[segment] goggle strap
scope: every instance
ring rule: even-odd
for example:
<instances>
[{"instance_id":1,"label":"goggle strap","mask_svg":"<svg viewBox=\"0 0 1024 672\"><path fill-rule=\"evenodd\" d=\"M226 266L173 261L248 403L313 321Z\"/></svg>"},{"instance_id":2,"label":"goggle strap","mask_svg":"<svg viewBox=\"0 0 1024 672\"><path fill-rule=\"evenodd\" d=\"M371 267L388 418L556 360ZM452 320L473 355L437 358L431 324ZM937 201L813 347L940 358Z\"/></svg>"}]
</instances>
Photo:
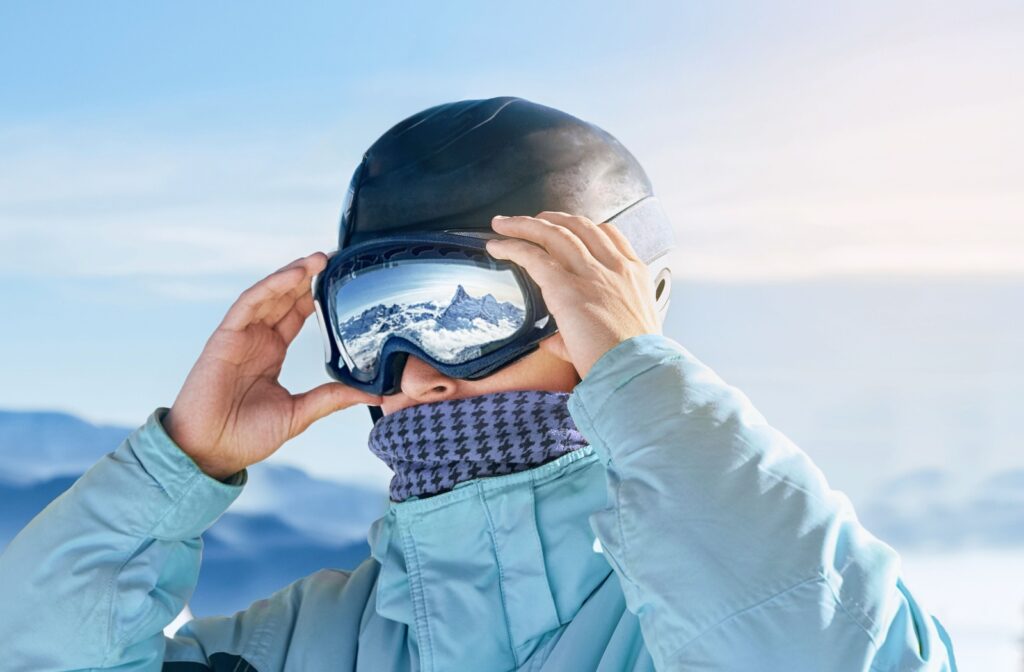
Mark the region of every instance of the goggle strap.
<instances>
[{"instance_id":1,"label":"goggle strap","mask_svg":"<svg viewBox=\"0 0 1024 672\"><path fill-rule=\"evenodd\" d=\"M612 224L627 237L641 260L649 264L676 246L672 224L656 196L649 196L631 205L608 220Z\"/></svg>"}]
</instances>

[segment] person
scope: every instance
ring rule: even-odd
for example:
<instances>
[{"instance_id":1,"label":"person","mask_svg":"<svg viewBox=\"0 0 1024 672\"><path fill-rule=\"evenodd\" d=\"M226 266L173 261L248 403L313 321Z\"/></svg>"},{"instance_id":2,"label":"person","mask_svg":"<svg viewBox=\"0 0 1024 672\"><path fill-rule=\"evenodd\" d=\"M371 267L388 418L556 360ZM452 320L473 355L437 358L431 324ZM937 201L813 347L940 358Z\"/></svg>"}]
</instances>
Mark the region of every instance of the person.
<instances>
[{"instance_id":1,"label":"person","mask_svg":"<svg viewBox=\"0 0 1024 672\"><path fill-rule=\"evenodd\" d=\"M126 670L604 670L955 670L951 639L902 581L898 554L860 525L846 496L832 489L807 456L760 415L747 398L661 331L671 286L666 220L637 161L610 134L571 115L517 97L455 102L430 108L394 126L366 152L346 195L338 252L298 258L241 293L207 343L170 409L162 408L33 520L0 556L0 667L9 670L107 669ZM247 467L268 457L319 418L364 403L374 419L368 446L395 470L388 509L369 529L371 555L351 571L326 567L233 615L195 618L170 638L162 632L189 600L200 569L202 535L247 484ZM312 313L321 320L330 382L296 395L277 380L288 345Z\"/></svg>"}]
</instances>

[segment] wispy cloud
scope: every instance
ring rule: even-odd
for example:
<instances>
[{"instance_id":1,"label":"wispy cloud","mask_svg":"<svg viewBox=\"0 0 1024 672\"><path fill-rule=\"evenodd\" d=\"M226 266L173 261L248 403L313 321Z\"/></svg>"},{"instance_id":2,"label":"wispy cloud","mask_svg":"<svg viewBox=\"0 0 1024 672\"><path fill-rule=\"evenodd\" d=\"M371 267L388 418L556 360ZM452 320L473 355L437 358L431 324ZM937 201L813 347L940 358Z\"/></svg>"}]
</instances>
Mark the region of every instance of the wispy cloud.
<instances>
[{"instance_id":1,"label":"wispy cloud","mask_svg":"<svg viewBox=\"0 0 1024 672\"><path fill-rule=\"evenodd\" d=\"M0 170L0 265L6 274L29 276L86 277L105 276L195 278L213 275L265 273L302 254L334 247L341 195L351 168L342 162L328 168L318 161L282 156L296 147L240 146L183 149L157 141L111 150L104 137L76 145L52 138L37 145L10 142L0 146L8 159ZM162 285L181 296L197 294L181 291L184 285Z\"/></svg>"},{"instance_id":2,"label":"wispy cloud","mask_svg":"<svg viewBox=\"0 0 1024 672\"><path fill-rule=\"evenodd\" d=\"M196 107L194 123L151 128L133 117L130 105L108 119L61 117L0 121L0 264L6 273L22 275L161 277L162 290L182 297L210 295L167 280L195 281L211 274L262 272L312 249L332 248L343 191L362 150L391 124L423 107L454 98L514 93L557 106L607 127L641 158L677 227L679 277L739 281L887 274L1024 274L1024 200L1018 178L1024 171L1024 98L1013 85L1024 62L1018 39L1023 12L1012 4L993 3L967 11L944 5L864 3L849 11L746 8L742 17L728 10L668 13L681 24L676 32L653 20L639 23L636 43L621 44L614 59L604 52L585 59L563 45L546 56L572 71L574 86L540 77L534 59L512 68L487 55L463 68L427 68L432 55L412 68L383 63L346 76L344 105L328 95L307 111L242 127L200 116L213 107L199 92L178 91L176 104ZM245 91L222 93L226 106L247 100ZM301 94L314 101L315 78Z\"/></svg>"}]
</instances>

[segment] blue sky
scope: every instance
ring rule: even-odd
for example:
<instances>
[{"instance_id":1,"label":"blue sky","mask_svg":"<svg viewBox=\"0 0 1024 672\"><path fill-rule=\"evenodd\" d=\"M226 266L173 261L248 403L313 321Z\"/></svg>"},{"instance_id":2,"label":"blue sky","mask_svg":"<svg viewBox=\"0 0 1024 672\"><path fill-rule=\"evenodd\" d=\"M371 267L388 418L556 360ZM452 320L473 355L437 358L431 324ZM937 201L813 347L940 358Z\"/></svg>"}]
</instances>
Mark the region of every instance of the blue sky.
<instances>
[{"instance_id":1,"label":"blue sky","mask_svg":"<svg viewBox=\"0 0 1024 672\"><path fill-rule=\"evenodd\" d=\"M233 297L264 274L311 250L333 250L342 195L362 151L392 124L428 106L455 99L516 95L561 108L604 127L625 143L645 165L677 228L676 270L681 282L753 286L894 277L1017 278L1024 272L1023 119L1024 9L1020 2L706 3L507 3L483 9L478 3L269 3L7 2L0 6L0 312L5 318L0 334L0 407L65 409L95 420L138 425L156 405L170 405L189 367ZM281 457L324 472L381 478L383 471L364 450L368 414L361 407L317 427ZM319 338L314 327L300 335L283 376L297 390L324 381ZM351 446L346 466L336 464L339 445Z\"/></svg>"}]
</instances>

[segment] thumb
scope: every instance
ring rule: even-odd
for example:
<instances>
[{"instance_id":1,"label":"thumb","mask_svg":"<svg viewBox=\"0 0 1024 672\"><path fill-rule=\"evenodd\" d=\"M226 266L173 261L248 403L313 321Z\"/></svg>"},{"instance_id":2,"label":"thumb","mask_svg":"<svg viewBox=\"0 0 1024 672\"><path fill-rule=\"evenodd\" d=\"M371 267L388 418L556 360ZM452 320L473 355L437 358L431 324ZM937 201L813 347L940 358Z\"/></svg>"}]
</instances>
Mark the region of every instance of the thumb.
<instances>
[{"instance_id":1,"label":"thumb","mask_svg":"<svg viewBox=\"0 0 1024 672\"><path fill-rule=\"evenodd\" d=\"M312 423L337 411L361 403L372 405L379 405L382 400L381 396L364 392L340 383L325 383L304 393L293 396L293 406L291 439L307 429Z\"/></svg>"},{"instance_id":2,"label":"thumb","mask_svg":"<svg viewBox=\"0 0 1024 672\"><path fill-rule=\"evenodd\" d=\"M560 332L557 332L552 335L540 341L538 345L542 349L562 360L571 363L573 362L568 352Z\"/></svg>"}]
</instances>

